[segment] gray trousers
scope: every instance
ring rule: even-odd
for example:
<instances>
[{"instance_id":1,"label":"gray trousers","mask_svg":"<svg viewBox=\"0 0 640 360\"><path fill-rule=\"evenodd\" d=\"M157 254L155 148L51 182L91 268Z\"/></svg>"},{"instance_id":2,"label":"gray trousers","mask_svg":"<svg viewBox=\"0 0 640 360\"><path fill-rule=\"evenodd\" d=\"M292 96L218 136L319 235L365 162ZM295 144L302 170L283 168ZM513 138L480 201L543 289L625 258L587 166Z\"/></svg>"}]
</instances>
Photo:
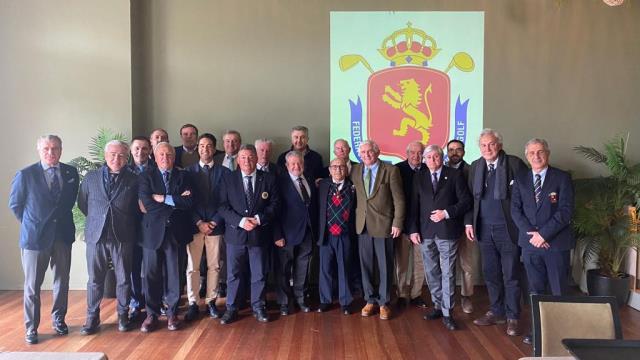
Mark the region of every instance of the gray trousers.
<instances>
[{"instance_id":1,"label":"gray trousers","mask_svg":"<svg viewBox=\"0 0 640 360\"><path fill-rule=\"evenodd\" d=\"M103 298L105 278L109 269L109 257L111 257L115 272L116 283L117 313L123 315L128 314L128 306L130 298L131 288L130 278L132 269L133 249L134 243L123 243L116 240L106 240L102 239L95 244L91 244L87 243L86 252L87 266L89 278L87 284L87 324L98 325L100 317L100 305Z\"/></svg>"},{"instance_id":2,"label":"gray trousers","mask_svg":"<svg viewBox=\"0 0 640 360\"><path fill-rule=\"evenodd\" d=\"M24 283L24 319L26 332L37 331L40 321L40 311L41 303L40 292L41 288L47 268L50 265L53 272L53 292L52 323L58 323L63 322L67 313L69 282L69 276L71 260L71 244L66 244L61 241L56 240L51 248L46 250L33 250L21 249L21 259L25 278Z\"/></svg>"},{"instance_id":3,"label":"gray trousers","mask_svg":"<svg viewBox=\"0 0 640 360\"><path fill-rule=\"evenodd\" d=\"M387 305L390 301L390 290L393 283L394 269L394 253L393 238L379 238L370 236L366 231L358 235L359 245L359 250L364 298L370 304ZM377 274L379 282L376 287L374 283Z\"/></svg>"},{"instance_id":4,"label":"gray trousers","mask_svg":"<svg viewBox=\"0 0 640 360\"><path fill-rule=\"evenodd\" d=\"M454 306L456 258L457 259L458 242L457 239L440 239L436 237L435 239L423 239L421 246L425 274L435 309L441 309L445 317L451 316L451 312Z\"/></svg>"}]
</instances>

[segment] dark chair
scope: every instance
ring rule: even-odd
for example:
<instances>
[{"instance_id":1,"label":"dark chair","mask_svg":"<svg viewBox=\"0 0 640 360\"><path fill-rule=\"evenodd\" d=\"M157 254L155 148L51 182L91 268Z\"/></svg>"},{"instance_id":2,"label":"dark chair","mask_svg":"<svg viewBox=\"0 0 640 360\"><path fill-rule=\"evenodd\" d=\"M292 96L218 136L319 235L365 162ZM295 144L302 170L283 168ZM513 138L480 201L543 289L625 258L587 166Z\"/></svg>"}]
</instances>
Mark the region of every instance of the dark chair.
<instances>
[{"instance_id":1,"label":"dark chair","mask_svg":"<svg viewBox=\"0 0 640 360\"><path fill-rule=\"evenodd\" d=\"M615 297L601 296L567 296L531 295L531 302L533 329L533 356L570 356L569 352L565 349L561 342L564 338L595 339L623 339L618 307Z\"/></svg>"}]
</instances>

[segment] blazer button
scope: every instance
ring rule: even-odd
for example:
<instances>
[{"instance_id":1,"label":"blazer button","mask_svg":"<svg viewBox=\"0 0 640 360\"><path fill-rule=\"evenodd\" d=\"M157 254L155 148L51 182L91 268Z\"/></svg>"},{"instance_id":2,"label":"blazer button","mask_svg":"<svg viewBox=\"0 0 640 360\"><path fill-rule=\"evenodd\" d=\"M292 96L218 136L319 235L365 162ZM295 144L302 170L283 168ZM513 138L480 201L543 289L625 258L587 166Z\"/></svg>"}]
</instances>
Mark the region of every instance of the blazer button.
<instances>
[{"instance_id":1,"label":"blazer button","mask_svg":"<svg viewBox=\"0 0 640 360\"><path fill-rule=\"evenodd\" d=\"M53 222L56 223L57 223L57 219L54 219Z\"/></svg>"}]
</instances>

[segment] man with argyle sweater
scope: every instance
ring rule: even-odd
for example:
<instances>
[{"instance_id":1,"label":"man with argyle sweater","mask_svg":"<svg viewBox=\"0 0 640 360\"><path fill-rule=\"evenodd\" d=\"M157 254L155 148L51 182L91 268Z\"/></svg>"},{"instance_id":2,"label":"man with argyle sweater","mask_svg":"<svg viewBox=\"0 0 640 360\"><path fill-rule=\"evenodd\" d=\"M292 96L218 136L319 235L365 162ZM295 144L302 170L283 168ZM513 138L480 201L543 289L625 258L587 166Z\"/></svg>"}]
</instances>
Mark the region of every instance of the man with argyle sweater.
<instances>
[{"instance_id":1,"label":"man with argyle sweater","mask_svg":"<svg viewBox=\"0 0 640 360\"><path fill-rule=\"evenodd\" d=\"M318 196L319 202L319 234L318 243L320 251L320 266L319 279L320 301L319 313L328 310L332 302L332 290L334 286L334 280L337 274L339 302L344 315L350 315L349 306L353 299L349 282L350 276L350 261L353 249L355 233L354 223L356 198L354 189L351 182L347 177L348 172L345 160L340 158L335 158L328 167L331 177L322 179L319 184Z\"/></svg>"}]
</instances>

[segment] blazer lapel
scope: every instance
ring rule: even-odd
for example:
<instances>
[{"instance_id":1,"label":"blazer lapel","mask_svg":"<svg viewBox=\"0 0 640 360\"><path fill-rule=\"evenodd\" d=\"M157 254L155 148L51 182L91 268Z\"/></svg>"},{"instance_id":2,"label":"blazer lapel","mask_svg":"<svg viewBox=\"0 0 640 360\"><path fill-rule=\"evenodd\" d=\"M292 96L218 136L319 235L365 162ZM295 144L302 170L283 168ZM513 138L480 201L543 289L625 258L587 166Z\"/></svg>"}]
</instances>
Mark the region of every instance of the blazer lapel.
<instances>
[{"instance_id":1,"label":"blazer lapel","mask_svg":"<svg viewBox=\"0 0 640 360\"><path fill-rule=\"evenodd\" d=\"M383 166L382 162L379 162L378 169L375 179L369 198L370 198L374 197L379 188L381 179L385 176L386 176L386 172L387 170L385 166Z\"/></svg>"},{"instance_id":2,"label":"blazer lapel","mask_svg":"<svg viewBox=\"0 0 640 360\"><path fill-rule=\"evenodd\" d=\"M448 181L448 174L447 169L443 166L442 166L439 178L438 179L436 190L434 197L438 195L443 187L446 186L446 182Z\"/></svg>"}]
</instances>

